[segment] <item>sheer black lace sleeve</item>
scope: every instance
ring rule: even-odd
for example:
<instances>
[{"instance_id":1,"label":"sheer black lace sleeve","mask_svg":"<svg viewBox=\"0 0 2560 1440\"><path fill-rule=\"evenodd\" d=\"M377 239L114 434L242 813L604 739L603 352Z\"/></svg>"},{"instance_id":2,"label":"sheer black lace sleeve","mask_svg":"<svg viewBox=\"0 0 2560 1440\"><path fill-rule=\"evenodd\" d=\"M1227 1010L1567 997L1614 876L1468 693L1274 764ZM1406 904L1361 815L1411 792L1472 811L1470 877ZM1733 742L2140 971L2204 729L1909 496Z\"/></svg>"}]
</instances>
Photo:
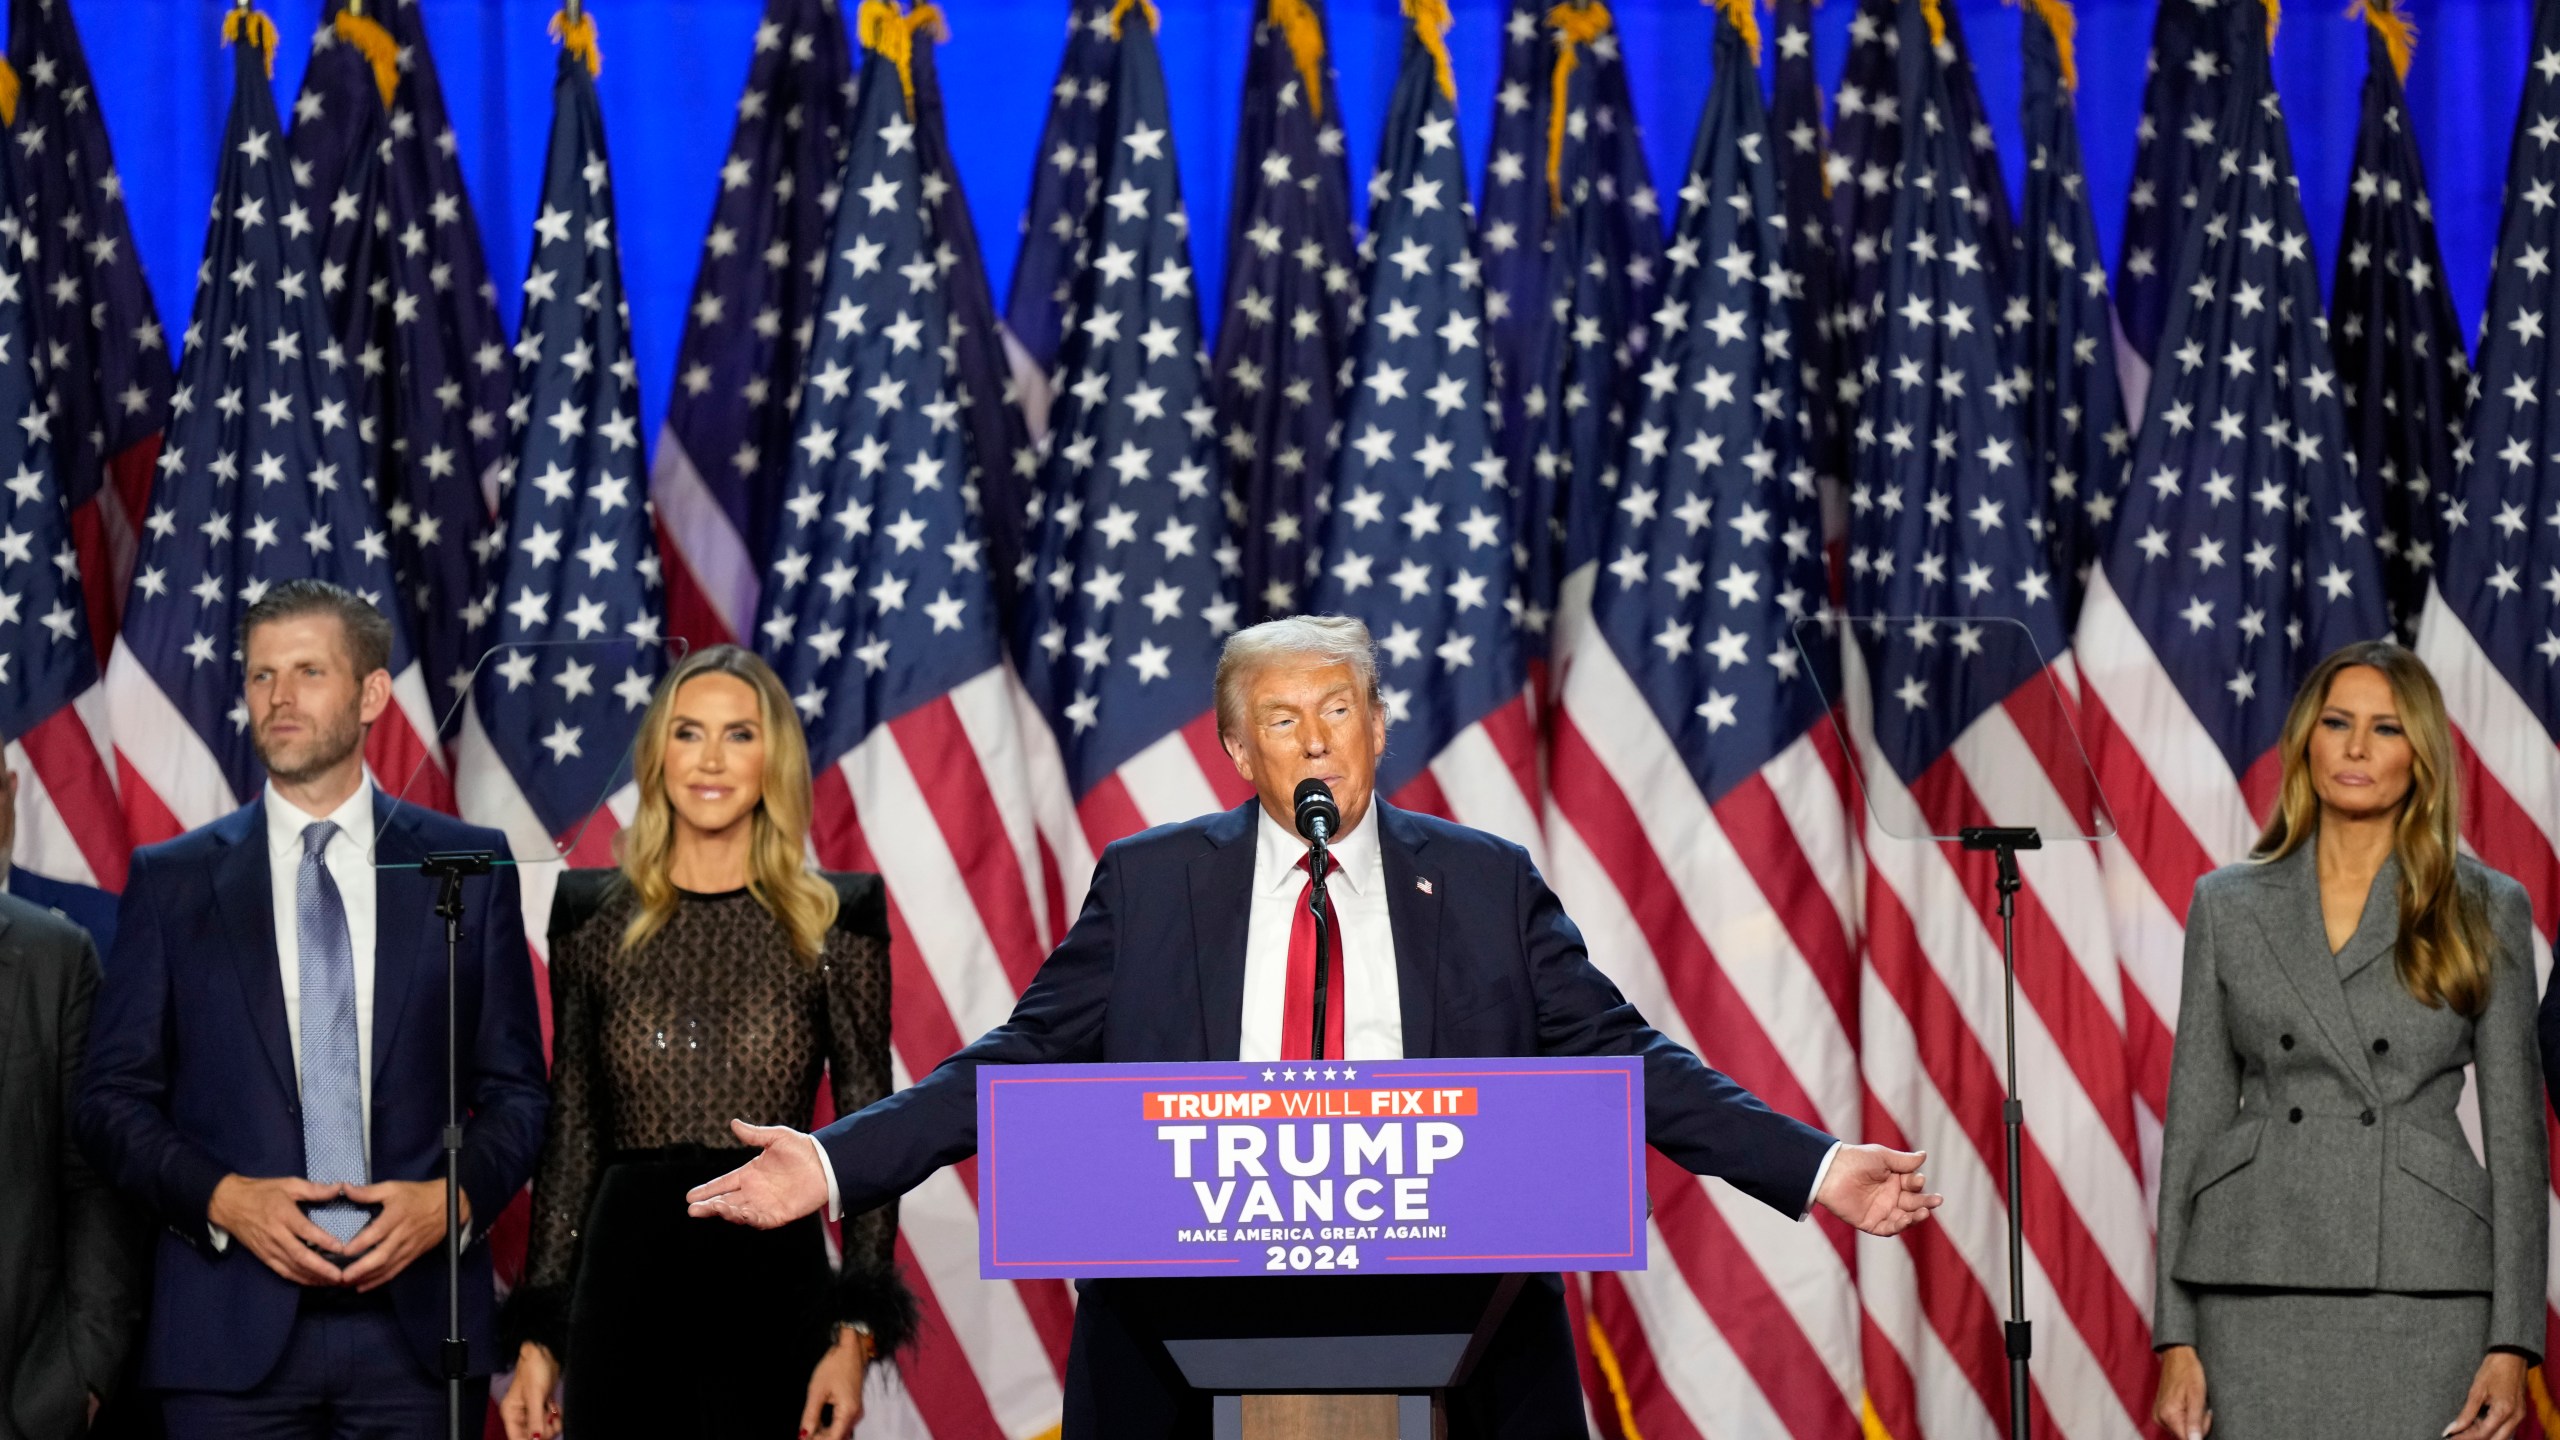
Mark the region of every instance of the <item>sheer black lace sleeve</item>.
<instances>
[{"instance_id":1,"label":"sheer black lace sleeve","mask_svg":"<svg viewBox=\"0 0 2560 1440\"><path fill-rule=\"evenodd\" d=\"M575 1272L579 1234L598 1183L609 1096L601 1080L600 1020L595 981L597 920L592 917L573 934L555 938L549 974L553 1021L552 1100L546 1136L533 1179L530 1232L524 1282L512 1292L502 1315L500 1364L508 1364L524 1340L542 1344L556 1356L565 1354L569 1295Z\"/></svg>"},{"instance_id":2,"label":"sheer black lace sleeve","mask_svg":"<svg viewBox=\"0 0 2560 1440\"><path fill-rule=\"evenodd\" d=\"M890 1094L891 969L888 948L879 938L839 926L830 933L823 963L829 1039L828 1065L833 1100L839 1115L850 1115ZM897 1272L894 1249L899 1206L893 1201L843 1221L843 1270L839 1279L838 1318L869 1324L880 1353L903 1349L913 1337L915 1304Z\"/></svg>"}]
</instances>

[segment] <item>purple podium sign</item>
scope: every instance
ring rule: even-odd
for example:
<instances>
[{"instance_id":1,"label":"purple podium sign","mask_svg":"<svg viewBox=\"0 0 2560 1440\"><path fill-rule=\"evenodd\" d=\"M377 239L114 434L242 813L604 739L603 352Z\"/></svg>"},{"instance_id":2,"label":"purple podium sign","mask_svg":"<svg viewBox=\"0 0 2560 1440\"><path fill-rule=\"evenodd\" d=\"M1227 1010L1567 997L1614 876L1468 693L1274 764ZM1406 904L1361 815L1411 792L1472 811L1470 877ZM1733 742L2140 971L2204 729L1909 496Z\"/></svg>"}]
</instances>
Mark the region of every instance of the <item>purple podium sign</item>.
<instances>
[{"instance_id":1,"label":"purple podium sign","mask_svg":"<svg viewBox=\"0 0 2560 1440\"><path fill-rule=\"evenodd\" d=\"M1634 1057L1469 1060L985 1066L978 1071L981 1275L988 1278L1644 1269L1646 1260L1642 1067Z\"/></svg>"}]
</instances>

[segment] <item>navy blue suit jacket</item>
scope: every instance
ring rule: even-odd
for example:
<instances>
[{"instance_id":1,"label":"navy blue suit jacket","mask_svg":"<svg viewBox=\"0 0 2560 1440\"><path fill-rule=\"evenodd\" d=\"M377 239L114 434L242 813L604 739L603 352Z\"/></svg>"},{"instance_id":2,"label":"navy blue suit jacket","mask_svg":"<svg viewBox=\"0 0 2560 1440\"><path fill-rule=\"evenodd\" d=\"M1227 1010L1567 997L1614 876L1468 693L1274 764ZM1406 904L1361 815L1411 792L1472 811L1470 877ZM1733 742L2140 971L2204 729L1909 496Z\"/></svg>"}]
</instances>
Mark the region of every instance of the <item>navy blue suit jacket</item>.
<instances>
[{"instance_id":1,"label":"navy blue suit jacket","mask_svg":"<svg viewBox=\"0 0 2560 1440\"><path fill-rule=\"evenodd\" d=\"M1633 1054L1644 1058L1648 1141L1689 1171L1717 1176L1790 1217L1801 1213L1831 1136L1776 1111L1650 1026L1589 961L1581 936L1521 847L1486 833L1375 802L1396 958L1404 1047L1407 1058ZM1142 833L1109 846L1096 867L1081 917L1036 974L1008 1021L946 1060L922 1081L820 1131L848 1215L888 1201L977 1149L975 1069L983 1063L1186 1062L1238 1059L1257 802Z\"/></svg>"},{"instance_id":2,"label":"navy blue suit jacket","mask_svg":"<svg viewBox=\"0 0 2560 1440\"><path fill-rule=\"evenodd\" d=\"M294 1176L305 1174L297 1076L278 962L263 800L186 835L136 852L95 1011L76 1123L96 1165L166 1225L158 1250L142 1380L152 1387L237 1392L255 1387L280 1357L299 1308L299 1289L237 1243L216 1250L206 1220L211 1193L225 1175ZM482 1232L529 1177L542 1137L549 1093L514 869L467 880L458 983L465 1135L460 1180ZM445 1081L444 926L434 913L438 882L410 868L378 874L370 1132L374 1180L441 1179ZM501 834L393 801L376 791L377 861L388 866L440 850L506 850ZM386 1286L416 1359L433 1375L445 1327L443 1266L429 1250ZM486 1373L493 1358L491 1269L485 1246L464 1255L464 1317L475 1373Z\"/></svg>"}]
</instances>

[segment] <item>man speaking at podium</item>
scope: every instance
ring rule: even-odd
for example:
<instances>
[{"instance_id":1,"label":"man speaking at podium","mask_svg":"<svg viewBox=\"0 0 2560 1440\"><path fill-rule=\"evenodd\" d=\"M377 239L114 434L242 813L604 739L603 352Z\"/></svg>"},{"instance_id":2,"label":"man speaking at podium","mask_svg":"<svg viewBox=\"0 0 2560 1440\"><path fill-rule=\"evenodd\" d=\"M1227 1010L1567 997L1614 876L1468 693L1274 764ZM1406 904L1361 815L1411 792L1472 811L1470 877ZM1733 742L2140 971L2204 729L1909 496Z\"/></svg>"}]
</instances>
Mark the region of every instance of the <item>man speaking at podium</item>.
<instances>
[{"instance_id":1,"label":"man speaking at podium","mask_svg":"<svg viewBox=\"0 0 2560 1440\"><path fill-rule=\"evenodd\" d=\"M1098 861L1080 918L1033 979L1008 1021L954 1055L919 1083L807 1137L789 1129L735 1126L759 1158L690 1192L691 1214L769 1228L821 1209L854 1214L890 1200L977 1149L975 1068L984 1063L1260 1061L1310 1057L1319 969L1295 796L1309 779L1329 787L1340 816L1326 886L1332 921L1323 1055L1354 1059L1634 1054L1644 1059L1647 1141L1672 1159L1796 1218L1819 1206L1869 1234L1892 1235L1925 1219L1942 1197L1926 1193L1920 1155L1844 1143L1778 1112L1650 1027L1588 959L1580 934L1520 847L1487 833L1389 806L1371 792L1387 732L1372 641L1356 619L1293 616L1231 635L1215 675L1217 722L1224 747L1258 798L1233 810L1147 831L1111 845ZM1111 1281L1082 1285L1065 1395L1064 1440L1205 1434L1206 1399L1182 1388L1160 1350L1133 1333L1111 1301ZM1467 1387L1452 1397L1453 1432L1544 1439L1585 1433L1559 1277L1525 1285Z\"/></svg>"}]
</instances>

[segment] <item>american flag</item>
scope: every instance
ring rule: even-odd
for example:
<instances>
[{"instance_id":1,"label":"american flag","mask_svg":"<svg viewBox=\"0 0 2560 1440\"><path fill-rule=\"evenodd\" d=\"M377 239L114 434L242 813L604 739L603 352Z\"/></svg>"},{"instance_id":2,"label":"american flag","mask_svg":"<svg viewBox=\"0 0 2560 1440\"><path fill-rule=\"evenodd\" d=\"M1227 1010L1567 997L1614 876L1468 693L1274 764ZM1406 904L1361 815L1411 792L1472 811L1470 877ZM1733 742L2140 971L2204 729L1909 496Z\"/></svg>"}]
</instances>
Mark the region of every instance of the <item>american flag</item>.
<instances>
[{"instance_id":1,"label":"american flag","mask_svg":"<svg viewBox=\"0 0 2560 1440\"><path fill-rule=\"evenodd\" d=\"M1055 366L1062 346L1075 277L1083 266L1087 226L1092 221L1119 44L1112 0L1073 0L1067 22L1066 41L1038 149L1006 311L1007 328L1027 357L1023 369L1043 377ZM1046 433L1046 388L1033 396L1033 434Z\"/></svg>"},{"instance_id":2,"label":"american flag","mask_svg":"<svg viewBox=\"0 0 2560 1440\"><path fill-rule=\"evenodd\" d=\"M450 714L458 682L486 642L457 601L475 590L476 552L490 531L490 488L504 450L511 368L477 228L416 1L403 0L360 15L346 0L334 0L330 21L318 30L295 113L293 156L302 201L320 227L321 287L331 307L379 502L389 524L394 566L437 715Z\"/></svg>"},{"instance_id":3,"label":"american flag","mask_svg":"<svg viewBox=\"0 0 2560 1440\"><path fill-rule=\"evenodd\" d=\"M386 787L449 807L425 681L397 603L388 531L367 484L369 454L358 436L353 395L344 372L328 365L333 329L321 287L316 220L289 176L286 141L266 78L275 32L262 11L229 11L224 32L236 45L235 81L193 318L186 334L172 416L125 615L107 675L123 806L134 842L152 843L214 820L251 798L263 777L248 731L237 635L240 614L277 581L316 575L363 593L393 617L393 704L367 734L366 758Z\"/></svg>"},{"instance_id":4,"label":"american flag","mask_svg":"<svg viewBox=\"0 0 2560 1440\"><path fill-rule=\"evenodd\" d=\"M2553 261L2560 252L2560 0L2538 0L2524 92L2513 138L2504 211L2478 361L2480 393L2470 421L2471 454L2441 504L2439 547L2416 650L2437 678L2457 735L2465 838L2485 862L2523 882L2534 902L2538 969L2547 976L2550 944L2560 925L2560 418L2550 413L2560 382L2560 274Z\"/></svg>"},{"instance_id":5,"label":"american flag","mask_svg":"<svg viewBox=\"0 0 2560 1440\"><path fill-rule=\"evenodd\" d=\"M9 53L21 81L19 112L9 131L20 169L22 218L42 240L28 275L34 342L44 347L41 382L50 390L56 417L55 454L81 562L92 640L103 667L118 624L162 438L170 420L171 361L125 213L122 187L68 0L29 0L12 8Z\"/></svg>"},{"instance_id":6,"label":"american flag","mask_svg":"<svg viewBox=\"0 0 2560 1440\"><path fill-rule=\"evenodd\" d=\"M962 384L960 395L971 442L980 519L987 537L989 570L995 578L999 613L1009 617L1016 598L1012 581L1024 543L1026 501L1036 479L1038 463L1014 359L1020 348L1012 343L997 310L967 196L951 157L934 45L916 46L912 60L918 138L927 166L944 175L946 183L932 199L939 242L953 253L945 273L953 340Z\"/></svg>"},{"instance_id":7,"label":"american flag","mask_svg":"<svg viewBox=\"0 0 2560 1440\"><path fill-rule=\"evenodd\" d=\"M1556 41L1548 7L1531 0L1513 0L1505 20L1491 136L1479 189L1478 246L1485 268L1485 302L1495 384L1502 389L1506 426L1518 424L1518 397L1504 368L1504 358L1535 353L1531 346L1543 329L1547 238L1552 211L1543 161Z\"/></svg>"},{"instance_id":8,"label":"american flag","mask_svg":"<svg viewBox=\"0 0 2560 1440\"><path fill-rule=\"evenodd\" d=\"M457 782L464 817L506 830L518 856L549 855L555 843L572 840L571 863L605 864L615 817L600 813L661 670L661 580L643 479L636 366L631 353L603 120L593 84L594 22L590 15L565 26L544 176L520 315L509 454L501 464L501 518L471 610L491 628L491 647L471 687L458 745ZM538 940L549 909L551 868L527 867L524 902L529 928Z\"/></svg>"},{"instance_id":9,"label":"american flag","mask_svg":"<svg viewBox=\"0 0 2560 1440\"><path fill-rule=\"evenodd\" d=\"M1845 257L1842 273L1834 278L1844 303L1845 332L1842 341L1851 369L1842 380L1842 404L1854 415L1862 393L1855 370L1872 324L1871 310L1881 285L1880 259L1891 214L1891 181L1899 154L1900 100L1896 90L1896 58L1901 40L1896 18L1898 0L1858 0L1848 28L1849 45L1833 102L1833 127L1825 174L1835 217L1836 244Z\"/></svg>"},{"instance_id":10,"label":"american flag","mask_svg":"<svg viewBox=\"0 0 2560 1440\"><path fill-rule=\"evenodd\" d=\"M2458 480L2474 386L2468 349L2449 293L2421 161L2401 82L2411 40L2408 21L2383 0L2368 5L2368 57L2355 159L2331 295L2335 347L2351 445L2367 504L2375 509L2391 621L2403 639L2414 637L2433 565L2439 497Z\"/></svg>"},{"instance_id":11,"label":"american flag","mask_svg":"<svg viewBox=\"0 0 2560 1440\"><path fill-rule=\"evenodd\" d=\"M2166 326L2113 542L2092 574L2075 636L2085 687L2082 721L2092 763L2124 826L2108 857L2125 985L2125 1034L2140 1092L2155 1116L2164 1114L2187 906L2197 878L2246 854L2270 805L2281 762L2275 751L2286 708L2303 673L2338 645L2387 633L2377 539L2380 524L2359 488L2286 129L2269 72L2265 10L2248 0L2229 14L2218 42L2233 64L2203 160L2194 223L2185 227Z\"/></svg>"},{"instance_id":12,"label":"american flag","mask_svg":"<svg viewBox=\"0 0 2560 1440\"><path fill-rule=\"evenodd\" d=\"M1309 608L1361 618L1380 642L1391 743L1379 769L1378 788L1400 806L1455 818L1537 848L1537 740L1528 707L1521 625L1507 602L1518 594L1504 462L1496 434L1481 269L1471 228L1442 21L1410 20L1397 85L1389 103L1364 250L1369 273L1364 317L1350 357L1354 381L1344 398L1344 444L1336 457Z\"/></svg>"},{"instance_id":13,"label":"american flag","mask_svg":"<svg viewBox=\"0 0 2560 1440\"><path fill-rule=\"evenodd\" d=\"M1239 593L1248 622L1296 611L1307 585L1338 422L1337 377L1349 359L1359 281L1352 240L1346 148L1319 0L1261 0L1247 64L1227 253L1225 301L1213 369L1218 438L1225 460L1225 494L1232 534L1242 554Z\"/></svg>"},{"instance_id":14,"label":"american flag","mask_svg":"<svg viewBox=\"0 0 2560 1440\"><path fill-rule=\"evenodd\" d=\"M2118 322L2127 349L2128 391L2138 410L2164 333L2181 239L2220 145L2215 135L2232 69L2233 52L2226 38L2232 8L2210 0L2159 0L2147 68L2143 107L2135 134L2134 176L2124 210L2117 277Z\"/></svg>"},{"instance_id":15,"label":"american flag","mask_svg":"<svg viewBox=\"0 0 2560 1440\"><path fill-rule=\"evenodd\" d=\"M826 260L825 242L837 201L853 81L845 24L833 0L766 0L705 240L651 476L650 493L662 521L668 629L695 646L743 639L757 612L762 575L775 547L798 398L791 379L803 371Z\"/></svg>"},{"instance_id":16,"label":"american flag","mask_svg":"<svg viewBox=\"0 0 2560 1440\"><path fill-rule=\"evenodd\" d=\"M1685 177L1660 305L1661 345L1644 360L1618 485L1605 499L1589 625L1560 641L1561 707L1551 724L1552 776L1546 828L1549 873L1601 966L1653 1023L1785 1111L1844 1134L1860 1130L1851 854L1838 747L1818 685L1789 634L1790 621L1826 607L1819 499L1812 479L1802 371L1786 340L1805 323L1778 178L1780 140L1763 109L1746 0L1718 5L1712 82ZM1702 1180L1652 1157L1651 1270L1592 1276L1592 1318L1621 1379L1630 1435L1779 1434L1847 1440L1860 1432L1862 1359L1850 1236L1828 1221L1802 1226L1718 1182Z\"/></svg>"},{"instance_id":17,"label":"american flag","mask_svg":"<svg viewBox=\"0 0 2560 1440\"><path fill-rule=\"evenodd\" d=\"M1902 151L1903 100L1897 89L1903 39L1898 19L1905 0L1861 0L1848 28L1851 44L1834 104L1836 130L1828 171L1839 232L1847 249L1846 289L1849 312L1849 365L1855 367L1879 318L1873 311L1881 291L1889 230L1897 208L1890 184ZM1942 120L1960 136L1963 171L1975 220L1984 229L1985 263L1994 276L1995 292L2009 262L2012 218L2000 160L1973 75L1956 7L1936 0L1910 0L1928 5L1945 40L1931 42L1952 47L1949 102ZM1848 405L1854 412L1862 392L1854 374L1846 383Z\"/></svg>"},{"instance_id":18,"label":"american flag","mask_svg":"<svg viewBox=\"0 0 2560 1440\"><path fill-rule=\"evenodd\" d=\"M30 280L41 239L24 221L23 165L0 155L0 328L0 454L0 621L0 755L19 778L15 854L0 854L0 871L14 893L113 931L112 893L122 889L130 847L110 777L101 673L81 584L84 562L76 544L53 436L60 419L40 379Z\"/></svg>"},{"instance_id":19,"label":"american flag","mask_svg":"<svg viewBox=\"0 0 2560 1440\"><path fill-rule=\"evenodd\" d=\"M2042 490L2051 573L2057 577L2065 630L2075 619L2086 572L2105 547L2130 461L2131 439L2118 378L2108 284L2086 188L2074 107L2076 67L2071 46L2072 11L2060 0L2033 0L2023 17L2024 123L2029 164L2004 325L2014 336L2024 460L2032 482Z\"/></svg>"},{"instance_id":20,"label":"american flag","mask_svg":"<svg viewBox=\"0 0 2560 1440\"><path fill-rule=\"evenodd\" d=\"M2134 1096L2123 1045L2121 988L2095 849L2075 839L2096 821L2087 771L2069 740L2070 663L2010 361L2000 336L1999 240L1972 188L1965 127L1953 122L1962 54L1934 31L1937 5L1918 3L1898 14L1899 136L1873 353L1867 357L1851 501L1845 693L1869 812L1864 823L1866 964L1859 1021L1867 1139L1927 1152L1948 1189L2021 1205L2028 1310L2036 1324L2030 1418L2042 1433L2131 1437L2146 1423L2154 1378L2145 1311L2152 1263ZM2002 1203L1970 1205L1894 1245L1862 1247L1859 1281L1870 1325L1868 1393L1888 1433L1994 1434L2009 1416L1999 1326L2009 1275ZM2016 1046L2025 1124L2021 1197L2003 1194L2002 957L1993 857L1913 837L1985 823L2040 824L2050 843L2020 859L2019 954Z\"/></svg>"},{"instance_id":21,"label":"american flag","mask_svg":"<svg viewBox=\"0 0 2560 1440\"><path fill-rule=\"evenodd\" d=\"M1788 267L1799 277L1804 292L1795 347L1803 373L1802 390L1809 408L1811 457L1822 492L1826 543L1845 535L1845 488L1848 428L1854 420L1853 407L1842 407L1840 382L1846 319L1840 283L1840 256L1826 173L1829 154L1813 48L1811 0L1779 0L1774 12L1775 54L1769 118L1787 230Z\"/></svg>"},{"instance_id":22,"label":"american flag","mask_svg":"<svg viewBox=\"0 0 2560 1440\"><path fill-rule=\"evenodd\" d=\"M1557 58L1541 150L1552 212L1537 307L1546 319L1525 336L1514 380L1520 421L1504 434L1510 455L1515 543L1525 547L1519 615L1534 657L1545 658L1551 631L1569 632L1587 611L1588 568L1597 556L1602 495L1614 491L1637 371L1648 361L1654 330L1680 319L1670 307L1659 308L1665 259L1659 203L1642 150L1618 37L1609 11L1599 3L1565 3L1550 12ZM1781 270L1764 278L1772 287L1794 287L1794 272Z\"/></svg>"},{"instance_id":23,"label":"american flag","mask_svg":"<svg viewBox=\"0 0 2560 1440\"><path fill-rule=\"evenodd\" d=\"M1241 803L1250 793L1221 750L1207 700L1220 637L1236 626L1237 549L1226 540L1194 280L1150 0L1125 0L1110 20L1119 30L1083 243L1088 256L1072 277L1032 546L1017 577L1023 592L1012 648L1027 689L1055 734L1091 849L1137 830Z\"/></svg>"},{"instance_id":24,"label":"american flag","mask_svg":"<svg viewBox=\"0 0 2560 1440\"><path fill-rule=\"evenodd\" d=\"M881 872L889 886L896 967L893 1037L902 1084L1005 1017L1080 898L1091 863L1042 721L1030 712L1007 666L985 533L967 477L972 463L949 280L959 261L934 198L953 183L917 82L935 14L874 0L858 16L870 52L848 128L850 158L831 236L779 509L775 555L753 638L795 697L817 772L814 848L823 866ZM1058 1282L986 1283L976 1278L975 1166L939 1172L901 1204L900 1258L925 1303L926 1339L868 1423L910 1420L936 1436L1029 1435L1056 1423L1073 1307Z\"/></svg>"}]
</instances>

